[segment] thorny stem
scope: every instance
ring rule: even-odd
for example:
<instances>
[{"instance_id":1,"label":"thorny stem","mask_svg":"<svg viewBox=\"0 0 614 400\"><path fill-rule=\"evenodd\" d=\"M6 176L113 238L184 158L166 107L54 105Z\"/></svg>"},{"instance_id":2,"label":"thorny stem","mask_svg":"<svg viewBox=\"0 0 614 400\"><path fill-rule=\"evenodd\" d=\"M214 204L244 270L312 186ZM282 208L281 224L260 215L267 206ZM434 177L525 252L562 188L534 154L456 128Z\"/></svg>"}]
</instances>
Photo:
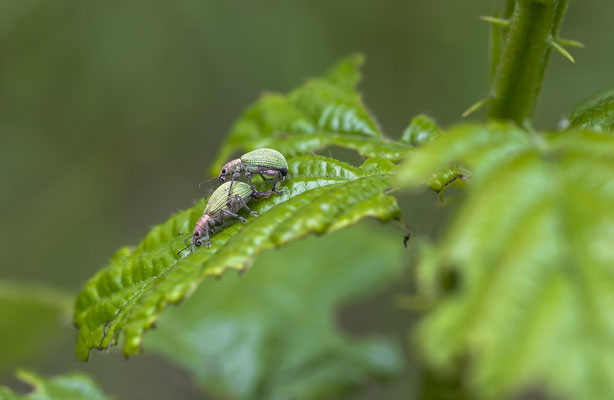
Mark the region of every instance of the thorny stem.
<instances>
[{"instance_id":1,"label":"thorny stem","mask_svg":"<svg viewBox=\"0 0 614 400\"><path fill-rule=\"evenodd\" d=\"M512 120L521 125L526 125L534 112L551 49L550 44L552 38L556 38L569 0L516 0L514 7L511 0L507 2L506 14L513 9L507 39L492 87L490 97L488 115L491 118Z\"/></svg>"},{"instance_id":2,"label":"thorny stem","mask_svg":"<svg viewBox=\"0 0 614 400\"><path fill-rule=\"evenodd\" d=\"M511 18L512 15L515 7L515 4L516 0L507 0L504 14L504 18L507 19Z\"/></svg>"},{"instance_id":3,"label":"thorny stem","mask_svg":"<svg viewBox=\"0 0 614 400\"><path fill-rule=\"evenodd\" d=\"M489 83L491 86L496 76L498 65L500 64L502 41L502 31L503 31L502 27L495 24L491 24L491 30L489 48L489 52L490 58L489 62L490 66L489 71ZM493 17L498 18L498 15L495 11Z\"/></svg>"},{"instance_id":4,"label":"thorny stem","mask_svg":"<svg viewBox=\"0 0 614 400\"><path fill-rule=\"evenodd\" d=\"M558 35L568 4L569 0L559 0L557 5L557 9L555 18L552 30L552 34L554 38L558 37Z\"/></svg>"},{"instance_id":5,"label":"thorny stem","mask_svg":"<svg viewBox=\"0 0 614 400\"><path fill-rule=\"evenodd\" d=\"M556 11L552 27L550 39L558 39L560 27L562 23L568 4L568 0L557 0ZM552 48L548 46L542 67L539 82L540 86L538 87L535 95L537 99L541 85L544 79L545 74L547 65L550 58ZM570 61L574 62L572 57ZM563 49L563 54L565 51Z\"/></svg>"}]
</instances>

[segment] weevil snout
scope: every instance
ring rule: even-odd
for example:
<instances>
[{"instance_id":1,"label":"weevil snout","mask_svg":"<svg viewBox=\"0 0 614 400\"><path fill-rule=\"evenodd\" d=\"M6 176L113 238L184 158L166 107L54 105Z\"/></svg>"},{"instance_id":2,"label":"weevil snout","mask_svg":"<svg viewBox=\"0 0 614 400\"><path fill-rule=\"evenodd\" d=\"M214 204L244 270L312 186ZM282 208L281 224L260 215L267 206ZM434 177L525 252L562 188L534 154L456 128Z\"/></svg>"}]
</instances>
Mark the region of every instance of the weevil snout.
<instances>
[{"instance_id":1,"label":"weevil snout","mask_svg":"<svg viewBox=\"0 0 614 400\"><path fill-rule=\"evenodd\" d=\"M200 246L200 242L202 242L202 237L204 233L204 229L200 226L197 224L193 232L193 237L192 239L194 244L196 244L196 246Z\"/></svg>"},{"instance_id":2,"label":"weevil snout","mask_svg":"<svg viewBox=\"0 0 614 400\"><path fill-rule=\"evenodd\" d=\"M226 179L226 175L230 173L231 171L231 167L229 164L231 163L226 163L220 172L219 179L220 183L224 183Z\"/></svg>"},{"instance_id":3,"label":"weevil snout","mask_svg":"<svg viewBox=\"0 0 614 400\"><path fill-rule=\"evenodd\" d=\"M195 246L200 247L202 244L202 234L200 230L198 228L194 230L192 241Z\"/></svg>"},{"instance_id":4,"label":"weevil snout","mask_svg":"<svg viewBox=\"0 0 614 400\"><path fill-rule=\"evenodd\" d=\"M240 172L241 168L241 161L240 159L236 159L226 163L223 167L220 172L219 178L218 178L221 183L224 183L226 179L226 176L239 172Z\"/></svg>"}]
</instances>

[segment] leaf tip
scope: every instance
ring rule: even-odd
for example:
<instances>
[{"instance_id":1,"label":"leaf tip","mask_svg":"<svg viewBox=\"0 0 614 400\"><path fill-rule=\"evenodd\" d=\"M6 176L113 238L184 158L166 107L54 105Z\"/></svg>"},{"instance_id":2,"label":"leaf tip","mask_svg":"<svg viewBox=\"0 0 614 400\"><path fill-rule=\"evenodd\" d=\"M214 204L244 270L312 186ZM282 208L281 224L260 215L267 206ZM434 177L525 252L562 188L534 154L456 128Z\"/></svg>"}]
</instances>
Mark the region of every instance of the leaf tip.
<instances>
[{"instance_id":1,"label":"leaf tip","mask_svg":"<svg viewBox=\"0 0 614 400\"><path fill-rule=\"evenodd\" d=\"M77 360L83 362L87 362L89 359L90 352L90 348L86 346L79 343L78 343L76 347L75 354Z\"/></svg>"}]
</instances>

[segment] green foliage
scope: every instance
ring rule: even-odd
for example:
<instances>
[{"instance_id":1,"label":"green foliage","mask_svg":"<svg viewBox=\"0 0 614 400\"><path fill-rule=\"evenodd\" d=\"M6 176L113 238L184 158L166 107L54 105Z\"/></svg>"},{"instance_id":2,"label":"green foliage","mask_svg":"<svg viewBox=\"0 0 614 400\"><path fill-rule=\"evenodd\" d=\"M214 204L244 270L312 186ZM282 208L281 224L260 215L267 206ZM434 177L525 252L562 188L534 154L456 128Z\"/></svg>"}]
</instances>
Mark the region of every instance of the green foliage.
<instances>
[{"instance_id":1,"label":"green foliage","mask_svg":"<svg viewBox=\"0 0 614 400\"><path fill-rule=\"evenodd\" d=\"M17 373L18 378L34 387L33 391L26 395L17 394L8 388L4 387L0 387L0 400L102 400L109 399L102 392L89 376L81 373L71 373L49 379L41 377L31 372L20 369Z\"/></svg>"},{"instance_id":2,"label":"green foliage","mask_svg":"<svg viewBox=\"0 0 614 400\"><path fill-rule=\"evenodd\" d=\"M354 149L364 156L384 158L394 161L401 160L409 148L406 144L388 140L384 137L378 124L362 102L361 97L355 90L360 78L358 67L362 64L364 57L357 55L342 60L323 77L310 80L287 95L268 93L247 109L233 126L225 144L222 148L211 172L215 175L233 153L250 151L259 148L268 147L276 149L288 157L300 154L307 154L331 145Z\"/></svg>"},{"instance_id":3,"label":"green foliage","mask_svg":"<svg viewBox=\"0 0 614 400\"><path fill-rule=\"evenodd\" d=\"M607 133L614 133L614 90L608 90L591 97L583 102L573 110L570 116L569 121L571 128L580 128Z\"/></svg>"},{"instance_id":4,"label":"green foliage","mask_svg":"<svg viewBox=\"0 0 614 400\"><path fill-rule=\"evenodd\" d=\"M459 168L453 167L446 169L440 173L434 174L428 183L428 186L434 191L438 193L442 193L442 191L448 187L453 187L464 188L465 184L466 172Z\"/></svg>"},{"instance_id":5,"label":"green foliage","mask_svg":"<svg viewBox=\"0 0 614 400\"><path fill-rule=\"evenodd\" d=\"M204 207L204 200L172 217L166 222L153 228L135 249L126 247L119 250L107 266L89 281L76 300L74 320L79 330L76 352L79 359L87 360L91 348L103 349L116 343L120 333L125 332L124 354L129 355L139 353L145 331L153 326L168 303L176 303L194 291L206 276L220 277L228 268L243 272L265 250L282 246L312 233L321 234L335 231L370 216L386 221L400 218L400 212L395 198L386 193L394 166L388 159L397 159L410 146L386 141L353 90L359 77L357 67L362 60L355 56L340 63L323 78L311 80L287 96L276 95L266 96L249 109L236 124L218 162L223 163L238 146L268 146L284 151L286 156L313 150L314 146L304 146L316 135L335 137L334 141L325 141L318 144L343 144L369 155L384 155L386 158L368 158L360 168L332 159L311 155L296 156L288 160L290 177L280 187L287 192L249 205L262 216L250 218L248 225L234 224L213 236L211 249L198 249L192 254L176 255L183 244L183 238L178 237L178 232L191 232ZM285 131L293 141L277 137L274 132Z\"/></svg>"},{"instance_id":6,"label":"green foliage","mask_svg":"<svg viewBox=\"0 0 614 400\"><path fill-rule=\"evenodd\" d=\"M554 397L614 399L614 316L614 251L611 245L614 238L614 138L599 133L614 129L613 92L606 92L582 104L570 115L571 130L555 133L535 133L528 129L552 48L572 59L562 45L579 45L558 35L568 0L508 0L504 18L484 18L501 27L493 30L490 94L467 111L466 115L487 104L490 118L515 121L462 125L443 133L431 119L422 115L415 117L398 142L387 139L356 91L362 57L354 56L341 61L323 77L312 79L288 94L267 93L247 109L233 126L211 170L214 175L232 155L264 147L278 149L289 159L289 178L280 187L287 193L257 202L251 207L262 214L245 225L231 224L212 238L212 248L176 255L183 243L177 232L190 232L206 204L203 200L152 229L136 248L121 248L106 267L89 281L76 301L74 319L78 328L77 357L86 361L92 348L103 349L118 342L121 333L125 334L124 355L139 353L146 331L156 325L165 307L196 293L184 306L167 313L148 346L192 372L204 387L222 396L245 398L336 398L368 378L394 375L401 366L394 344L380 339L349 340L333 326L331 314L341 301L364 294L393 278L399 269L395 246L381 254L371 251L372 242L385 249L391 240L382 235L353 236L348 232L298 244L276 254L265 254L257 271L242 279L228 277L222 282L203 281L207 276L221 277L227 270L245 271L263 251L280 247L312 234L331 233L371 215L384 222L400 218L400 210L390 191L425 184L439 193L449 186L470 186L448 230L436 245L426 244L416 272L420 304L432 307L415 333L415 339L428 362L451 383L468 385L479 398L506 398L536 387ZM313 154L331 145L352 149L367 158L360 167Z\"/></svg>"},{"instance_id":7,"label":"green foliage","mask_svg":"<svg viewBox=\"0 0 614 400\"><path fill-rule=\"evenodd\" d=\"M412 119L409 126L404 131L400 141L415 146L419 146L427 142L432 140L436 137L441 134L441 131L433 119L425 115L421 114Z\"/></svg>"},{"instance_id":8,"label":"green foliage","mask_svg":"<svg viewBox=\"0 0 614 400\"><path fill-rule=\"evenodd\" d=\"M63 329L70 325L71 308L72 298L64 293L44 287L4 281L0 281L0 312L2 323L2 329L0 329L0 370L12 369L17 364L41 354L58 338Z\"/></svg>"},{"instance_id":9,"label":"green foliage","mask_svg":"<svg viewBox=\"0 0 614 400\"><path fill-rule=\"evenodd\" d=\"M614 269L614 229L614 186L614 138L583 131L532 135L502 124L468 125L456 128L416 151L400 170L398 180L402 185L416 185L444 166L459 162L471 171L471 183L466 199L440 243L426 252L417 270L420 293L434 306L417 333L417 339L427 359L440 371L453 370L462 356L468 356L472 366L468 375L471 386L486 398L502 398L532 387L544 387L552 396L583 399L614 398L614 363L611 357L614 351Z\"/></svg>"},{"instance_id":10,"label":"green foliage","mask_svg":"<svg viewBox=\"0 0 614 400\"><path fill-rule=\"evenodd\" d=\"M363 385L371 379L394 376L404 364L400 347L381 337L354 339L340 332L335 321L335 309L341 304L358 297L363 298L398 278L404 266L402 259L403 248L401 236L371 222L319 238L310 238L275 252L263 254L245 277L227 276L219 282L210 280L203 282L196 292L180 307L169 309L161 319L158 328L149 334L145 342L147 349L161 354L191 372L206 389L224 398L257 399L303 399L338 398L349 389Z\"/></svg>"}]
</instances>

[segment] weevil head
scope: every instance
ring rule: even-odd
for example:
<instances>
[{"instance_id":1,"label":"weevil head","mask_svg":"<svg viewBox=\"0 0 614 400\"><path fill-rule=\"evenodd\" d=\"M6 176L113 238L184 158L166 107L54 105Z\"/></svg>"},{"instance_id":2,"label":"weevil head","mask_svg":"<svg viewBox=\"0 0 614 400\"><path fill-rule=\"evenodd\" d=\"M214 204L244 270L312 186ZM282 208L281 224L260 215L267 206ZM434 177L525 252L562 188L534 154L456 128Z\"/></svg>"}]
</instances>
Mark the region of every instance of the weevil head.
<instances>
[{"instance_id":1,"label":"weevil head","mask_svg":"<svg viewBox=\"0 0 614 400\"><path fill-rule=\"evenodd\" d=\"M219 180L221 183L225 182L227 176L241 171L241 161L240 159L236 159L230 161L224 165L221 171L219 176Z\"/></svg>"},{"instance_id":2,"label":"weevil head","mask_svg":"<svg viewBox=\"0 0 614 400\"><path fill-rule=\"evenodd\" d=\"M212 226L213 220L210 216L205 214L196 222L193 232L192 243L198 247L202 244L203 238L206 234L207 225L209 225L209 230L212 234Z\"/></svg>"}]
</instances>

